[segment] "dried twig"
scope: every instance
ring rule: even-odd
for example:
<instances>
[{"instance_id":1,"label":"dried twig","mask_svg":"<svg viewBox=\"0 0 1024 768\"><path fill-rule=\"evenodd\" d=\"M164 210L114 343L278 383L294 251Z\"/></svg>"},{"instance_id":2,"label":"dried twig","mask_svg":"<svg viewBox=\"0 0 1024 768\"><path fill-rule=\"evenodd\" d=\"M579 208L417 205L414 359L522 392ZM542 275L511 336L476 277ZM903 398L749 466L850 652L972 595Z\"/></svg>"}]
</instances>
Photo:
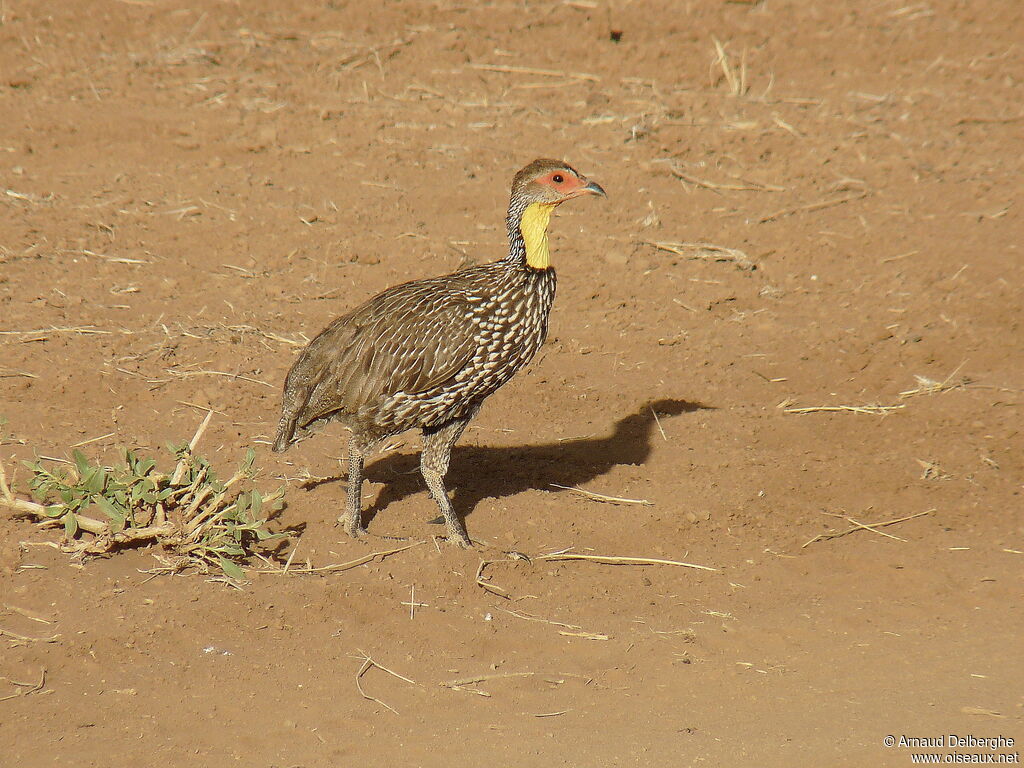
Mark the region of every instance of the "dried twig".
<instances>
[{"instance_id":1,"label":"dried twig","mask_svg":"<svg viewBox=\"0 0 1024 768\"><path fill-rule=\"evenodd\" d=\"M207 412L204 419L199 426L191 439L189 443L189 450L194 451L211 420L213 415L212 409ZM171 479L171 485L178 485L181 481L188 466L187 456L183 456L179 459Z\"/></svg>"},{"instance_id":2,"label":"dried twig","mask_svg":"<svg viewBox=\"0 0 1024 768\"><path fill-rule=\"evenodd\" d=\"M382 560L387 557L423 544L426 540L420 540L398 548L370 553L354 560L343 563L316 567L308 565L304 568L278 569L253 569L257 573L269 573L285 575L290 574L298 575L315 573L338 572L345 571L367 563L378 558Z\"/></svg>"},{"instance_id":3,"label":"dried twig","mask_svg":"<svg viewBox=\"0 0 1024 768\"><path fill-rule=\"evenodd\" d=\"M564 628L558 633L565 636L578 637L595 640L609 640L610 636L604 633L597 633L586 631L580 626L546 619L529 614L502 608L502 611L517 618L525 620L543 623Z\"/></svg>"},{"instance_id":4,"label":"dried twig","mask_svg":"<svg viewBox=\"0 0 1024 768\"><path fill-rule=\"evenodd\" d=\"M919 384L917 388L900 392L899 397L903 399L921 395L929 395L964 387L972 383L971 379L962 377L954 382L953 378L967 362L966 360L959 365L941 382L917 375L913 376Z\"/></svg>"},{"instance_id":5,"label":"dried twig","mask_svg":"<svg viewBox=\"0 0 1024 768\"><path fill-rule=\"evenodd\" d=\"M38 379L39 376L30 372L6 368L0 368L0 378L12 378L21 377L34 379Z\"/></svg>"},{"instance_id":6,"label":"dried twig","mask_svg":"<svg viewBox=\"0 0 1024 768\"><path fill-rule=\"evenodd\" d=\"M236 380L244 381L257 384L274 389L274 385L259 379L239 374L213 370L181 371L170 369L166 369L168 373L183 378L202 375L207 375L220 376Z\"/></svg>"},{"instance_id":7,"label":"dried twig","mask_svg":"<svg viewBox=\"0 0 1024 768\"><path fill-rule=\"evenodd\" d=\"M95 326L82 326L78 327L53 327L24 331L16 331L12 330L4 331L0 331L0 335L31 336L43 335L53 333L70 333L84 335L109 335L114 333L114 331L96 328Z\"/></svg>"},{"instance_id":8,"label":"dried twig","mask_svg":"<svg viewBox=\"0 0 1024 768\"><path fill-rule=\"evenodd\" d=\"M890 520L867 524L859 522L848 517L842 516L854 526L842 531L820 534L803 544L801 548L806 547L818 541L829 540L841 537L860 530L868 530L878 534L902 541L906 540L874 529L899 523L930 514L937 510L933 508L922 512Z\"/></svg>"},{"instance_id":9,"label":"dried twig","mask_svg":"<svg viewBox=\"0 0 1024 768\"><path fill-rule=\"evenodd\" d=\"M502 588L484 581L483 571L487 565L501 561L494 561L482 560L479 565L475 577L476 584L485 590L503 598L508 599L509 595L508 591Z\"/></svg>"},{"instance_id":10,"label":"dried twig","mask_svg":"<svg viewBox=\"0 0 1024 768\"><path fill-rule=\"evenodd\" d=\"M704 180L685 173L676 166L670 166L671 173L677 178L690 184L715 191L765 191L782 192L787 188L745 180L740 183L721 183Z\"/></svg>"},{"instance_id":11,"label":"dried twig","mask_svg":"<svg viewBox=\"0 0 1024 768\"><path fill-rule=\"evenodd\" d=\"M787 216L803 212L810 212L829 208L865 198L869 193L865 191L860 193L840 198L834 198L784 209L774 212L759 219L759 223L766 223Z\"/></svg>"},{"instance_id":12,"label":"dried twig","mask_svg":"<svg viewBox=\"0 0 1024 768\"><path fill-rule=\"evenodd\" d=\"M654 558L627 557L581 554L565 551L532 557L519 553L509 553L509 560L482 560L475 575L475 581L478 586L500 597L508 599L509 595L508 591L485 580L484 571L489 565L514 561L548 561L587 561L610 565L665 565L691 568L708 571L717 572L718 568L678 561Z\"/></svg>"},{"instance_id":13,"label":"dried twig","mask_svg":"<svg viewBox=\"0 0 1024 768\"><path fill-rule=\"evenodd\" d=\"M795 408L785 408L784 413L801 414L819 412L850 412L875 415L884 415L900 409L905 408L905 404L898 404L896 405L873 405L853 406L849 405L827 406L819 406Z\"/></svg>"},{"instance_id":14,"label":"dried twig","mask_svg":"<svg viewBox=\"0 0 1024 768\"><path fill-rule=\"evenodd\" d=\"M565 552L539 556L532 559L542 561L564 561L579 560L611 565L666 565L691 568L708 571L717 572L717 568L680 561L652 558L628 557L581 554L569 552Z\"/></svg>"},{"instance_id":15,"label":"dried twig","mask_svg":"<svg viewBox=\"0 0 1024 768\"><path fill-rule=\"evenodd\" d=\"M53 643L58 641L60 634L56 634L48 637L38 637L26 636L7 630L0 628L0 637L8 638L13 641L24 643L25 642L34 642Z\"/></svg>"},{"instance_id":16,"label":"dried twig","mask_svg":"<svg viewBox=\"0 0 1024 768\"><path fill-rule=\"evenodd\" d=\"M375 702L397 715L397 710L381 700L366 693L361 684L361 677L370 669L374 667L410 684L422 687L420 684L389 669L378 663L362 650L358 650L359 658L363 658L363 663L355 677L357 689L364 698Z\"/></svg>"},{"instance_id":17,"label":"dried twig","mask_svg":"<svg viewBox=\"0 0 1024 768\"><path fill-rule=\"evenodd\" d=\"M457 689L478 683L496 679L503 679L521 677L526 677L543 674L539 672L513 672L507 673L484 674L471 676L448 681L443 681L438 684L442 687Z\"/></svg>"},{"instance_id":18,"label":"dried twig","mask_svg":"<svg viewBox=\"0 0 1024 768\"><path fill-rule=\"evenodd\" d=\"M554 483L550 483L551 486L573 492L595 501L611 503L637 504L648 506L653 506L652 502L642 499L633 499L606 495L590 491L573 486L566 486Z\"/></svg>"},{"instance_id":19,"label":"dried twig","mask_svg":"<svg viewBox=\"0 0 1024 768\"><path fill-rule=\"evenodd\" d=\"M525 74L541 76L560 77L598 82L602 79L598 75L587 73L579 73L556 70L506 65L474 64L468 65L473 69L503 73L516 74Z\"/></svg>"},{"instance_id":20,"label":"dried twig","mask_svg":"<svg viewBox=\"0 0 1024 768\"><path fill-rule=\"evenodd\" d=\"M742 50L740 64L737 72L730 62L723 45L716 37L712 37L718 58L712 65L719 64L722 70L723 75L729 87L729 93L734 97L742 96L747 91L746 74L746 49Z\"/></svg>"},{"instance_id":21,"label":"dried twig","mask_svg":"<svg viewBox=\"0 0 1024 768\"><path fill-rule=\"evenodd\" d=\"M12 694L0 697L0 702L33 694L42 691L45 685L46 669L42 667L39 681L35 683L28 683L16 681L8 678L3 678L12 684L22 689Z\"/></svg>"},{"instance_id":22,"label":"dried twig","mask_svg":"<svg viewBox=\"0 0 1024 768\"><path fill-rule=\"evenodd\" d=\"M686 258L722 262L734 262L738 268L745 270L755 269L755 264L746 253L740 250L708 243L692 242L670 242L640 241L658 250L669 252Z\"/></svg>"}]
</instances>

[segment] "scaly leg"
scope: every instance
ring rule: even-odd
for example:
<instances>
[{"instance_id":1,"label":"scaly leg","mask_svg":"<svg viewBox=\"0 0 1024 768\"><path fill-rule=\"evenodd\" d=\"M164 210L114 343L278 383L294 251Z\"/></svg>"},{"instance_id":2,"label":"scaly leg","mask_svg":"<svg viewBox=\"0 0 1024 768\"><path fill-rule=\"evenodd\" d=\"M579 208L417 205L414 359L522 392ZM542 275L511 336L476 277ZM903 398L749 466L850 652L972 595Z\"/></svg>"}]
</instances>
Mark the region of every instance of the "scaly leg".
<instances>
[{"instance_id":1,"label":"scaly leg","mask_svg":"<svg viewBox=\"0 0 1024 768\"><path fill-rule=\"evenodd\" d=\"M338 518L338 522L342 524L349 535L355 537L367 532L362 523L361 512L361 492L363 481L364 449L354 437L349 441L348 454L348 465L349 475L348 479L346 511Z\"/></svg>"},{"instance_id":2,"label":"scaly leg","mask_svg":"<svg viewBox=\"0 0 1024 768\"><path fill-rule=\"evenodd\" d=\"M464 525L455 513L443 483L443 479L448 470L452 448L476 412L475 408L467 417L453 421L440 428L423 430L423 448L421 458L421 471L431 495L438 505L446 523L448 541L463 547L473 546Z\"/></svg>"}]
</instances>

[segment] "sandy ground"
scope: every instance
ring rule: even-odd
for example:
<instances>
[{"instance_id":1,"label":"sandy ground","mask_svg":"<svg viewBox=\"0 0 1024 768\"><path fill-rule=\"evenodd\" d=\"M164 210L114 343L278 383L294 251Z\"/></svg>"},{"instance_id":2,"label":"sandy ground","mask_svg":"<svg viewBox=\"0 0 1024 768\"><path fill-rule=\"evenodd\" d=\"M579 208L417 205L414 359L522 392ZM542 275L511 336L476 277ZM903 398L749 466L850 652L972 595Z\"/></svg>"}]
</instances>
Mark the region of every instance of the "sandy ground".
<instances>
[{"instance_id":1,"label":"sandy ground","mask_svg":"<svg viewBox=\"0 0 1024 768\"><path fill-rule=\"evenodd\" d=\"M449 483L478 549L435 547L435 508L416 473L418 438L410 434L375 459L365 491L371 530L424 543L340 574L258 573L255 560L239 590L204 575L152 576L153 552L144 548L82 563L53 548L60 536L0 515L0 762L6 766L724 766L910 766L914 751L899 738L946 738L940 752L1017 754L1024 739L1022 332L1023 7L1014 2L611 2L385 3L141 0L46 3L5 0L0 9L0 458L9 469L34 455L68 457L73 447L108 462L125 446L166 459L165 442L189 439L209 407L215 414L198 450L226 468L255 446L263 488L288 483L287 508L271 525L300 533L294 564L324 566L393 547L394 541L350 541L332 524L343 502L343 433L337 427L281 456L269 453L284 375L302 344L335 316L391 284L502 256L508 180L535 156L563 157L607 188L610 197L564 206L551 228L560 281L548 345L531 367L490 400L456 451ZM508 549L534 556L571 548L576 553L681 560L717 569L504 559ZM1016 738L1016 746L948 748L949 735ZM556 485L651 502L603 504ZM899 523L807 543L819 536L928 512ZM487 558L486 577L508 597L480 588L474 576Z\"/></svg>"}]
</instances>

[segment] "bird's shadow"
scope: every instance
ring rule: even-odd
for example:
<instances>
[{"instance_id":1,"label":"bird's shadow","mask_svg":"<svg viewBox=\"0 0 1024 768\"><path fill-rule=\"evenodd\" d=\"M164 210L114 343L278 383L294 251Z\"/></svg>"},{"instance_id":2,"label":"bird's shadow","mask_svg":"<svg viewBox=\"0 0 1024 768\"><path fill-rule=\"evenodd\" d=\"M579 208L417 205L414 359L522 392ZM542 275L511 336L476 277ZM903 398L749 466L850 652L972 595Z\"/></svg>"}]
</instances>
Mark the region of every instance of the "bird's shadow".
<instances>
[{"instance_id":1,"label":"bird's shadow","mask_svg":"<svg viewBox=\"0 0 1024 768\"><path fill-rule=\"evenodd\" d=\"M614 423L611 435L573 439L546 444L508 447L457 446L453 449L450 470L444 483L452 494L453 507L461 517L469 516L482 499L511 496L532 489L547 489L553 485L580 486L620 465L641 465L651 453L652 434L659 430L660 418L714 408L697 402L674 399L662 399L646 403ZM387 455L366 467L365 478L385 485L375 502L362 512L365 523L392 503L426 490L419 469L419 452ZM305 485L309 488L344 479L328 476Z\"/></svg>"}]
</instances>

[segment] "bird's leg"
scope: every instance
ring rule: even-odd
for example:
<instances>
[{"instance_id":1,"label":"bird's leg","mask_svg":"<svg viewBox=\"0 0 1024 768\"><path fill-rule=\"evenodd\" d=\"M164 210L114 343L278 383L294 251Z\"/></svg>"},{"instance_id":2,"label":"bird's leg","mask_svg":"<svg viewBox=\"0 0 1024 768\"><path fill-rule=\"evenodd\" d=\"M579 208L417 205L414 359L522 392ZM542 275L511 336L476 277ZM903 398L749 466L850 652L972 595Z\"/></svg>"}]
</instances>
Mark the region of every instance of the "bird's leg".
<instances>
[{"instance_id":1,"label":"bird's leg","mask_svg":"<svg viewBox=\"0 0 1024 768\"><path fill-rule=\"evenodd\" d=\"M361 491L363 480L364 449L354 437L349 441L348 454L348 479L346 511L338 518L338 522L342 524L345 530L350 536L357 537L366 532L361 516Z\"/></svg>"},{"instance_id":2,"label":"bird's leg","mask_svg":"<svg viewBox=\"0 0 1024 768\"><path fill-rule=\"evenodd\" d=\"M443 483L443 479L448 470L452 448L475 413L475 409L468 417L455 420L440 428L423 430L423 448L421 456L421 472L431 495L437 503L446 523L448 541L463 547L473 546L464 525L455 513Z\"/></svg>"}]
</instances>

